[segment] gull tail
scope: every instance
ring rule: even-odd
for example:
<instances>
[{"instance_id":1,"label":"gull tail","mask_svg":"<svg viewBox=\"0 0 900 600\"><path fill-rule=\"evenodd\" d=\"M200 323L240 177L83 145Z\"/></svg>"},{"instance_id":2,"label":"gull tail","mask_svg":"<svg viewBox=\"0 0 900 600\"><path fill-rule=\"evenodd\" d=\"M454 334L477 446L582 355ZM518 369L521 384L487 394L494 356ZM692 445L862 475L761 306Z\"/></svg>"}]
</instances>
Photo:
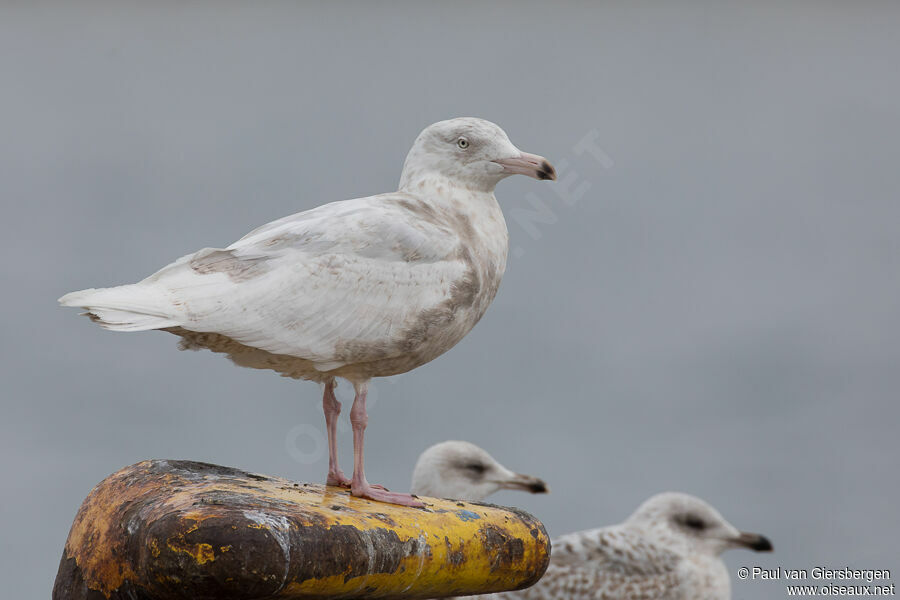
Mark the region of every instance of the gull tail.
<instances>
[{"instance_id":1,"label":"gull tail","mask_svg":"<svg viewBox=\"0 0 900 600\"><path fill-rule=\"evenodd\" d=\"M69 293L58 299L62 306L80 307L88 310L84 314L105 329L116 331L139 331L165 328L180 325L179 321L166 314L164 299L149 285L132 284L109 288L87 289Z\"/></svg>"}]
</instances>

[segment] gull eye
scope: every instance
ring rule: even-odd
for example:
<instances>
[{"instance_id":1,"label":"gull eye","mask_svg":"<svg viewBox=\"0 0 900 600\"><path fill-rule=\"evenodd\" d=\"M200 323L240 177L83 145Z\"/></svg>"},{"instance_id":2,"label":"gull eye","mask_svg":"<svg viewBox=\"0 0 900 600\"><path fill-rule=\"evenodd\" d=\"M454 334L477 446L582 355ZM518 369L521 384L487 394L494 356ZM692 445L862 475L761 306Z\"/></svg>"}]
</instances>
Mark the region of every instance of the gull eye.
<instances>
[{"instance_id":1,"label":"gull eye","mask_svg":"<svg viewBox=\"0 0 900 600\"><path fill-rule=\"evenodd\" d=\"M475 474L481 475L486 471L486 467L480 463L470 463L464 466L469 471Z\"/></svg>"},{"instance_id":2,"label":"gull eye","mask_svg":"<svg viewBox=\"0 0 900 600\"><path fill-rule=\"evenodd\" d=\"M469 141L464 137L459 137L457 141L457 145L460 149L464 150L468 148L469 146Z\"/></svg>"},{"instance_id":3,"label":"gull eye","mask_svg":"<svg viewBox=\"0 0 900 600\"><path fill-rule=\"evenodd\" d=\"M700 530L704 529L706 525L703 520L695 515L687 515L684 517L683 524L688 528L696 530Z\"/></svg>"}]
</instances>

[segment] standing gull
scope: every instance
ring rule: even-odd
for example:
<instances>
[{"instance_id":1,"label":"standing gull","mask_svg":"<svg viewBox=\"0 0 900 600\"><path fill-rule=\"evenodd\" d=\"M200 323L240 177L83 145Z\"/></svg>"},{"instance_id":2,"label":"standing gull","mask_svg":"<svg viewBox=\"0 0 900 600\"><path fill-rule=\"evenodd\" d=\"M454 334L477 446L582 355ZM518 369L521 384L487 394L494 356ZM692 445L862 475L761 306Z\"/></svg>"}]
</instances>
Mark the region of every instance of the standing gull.
<instances>
[{"instance_id":1,"label":"standing gull","mask_svg":"<svg viewBox=\"0 0 900 600\"><path fill-rule=\"evenodd\" d=\"M548 493L549 489L544 481L536 477L515 473L494 459L488 452L476 445L465 441L446 441L431 446L420 455L413 473L411 491L415 495L479 502L488 496L502 489L509 489L527 491L533 493Z\"/></svg>"},{"instance_id":2,"label":"standing gull","mask_svg":"<svg viewBox=\"0 0 900 600\"><path fill-rule=\"evenodd\" d=\"M621 600L727 600L731 598L729 574L719 555L725 550L742 547L758 551L772 551L772 545L765 536L739 531L722 517L718 511L701 499L682 493L667 492L650 497L625 521L618 525L568 534L552 541L551 563L542 579L532 587L521 591L488 595L481 598L539 600L588 599Z\"/></svg>"},{"instance_id":3,"label":"standing gull","mask_svg":"<svg viewBox=\"0 0 900 600\"><path fill-rule=\"evenodd\" d=\"M555 179L555 170L543 157L519 151L497 125L477 118L459 118L431 124L417 137L405 161L398 192L336 202L264 224L225 249L206 248L174 262L136 284L74 292L60 298L61 305L85 308L90 319L107 329L118 331L165 330L182 337L181 348L204 348L223 353L240 366L274 370L289 377L324 383L323 405L329 441L328 484L349 487L353 496L417 507L424 506L408 494L393 493L367 482L364 471L364 433L367 425L366 394L370 378L407 372L432 360L457 344L478 322L496 294L507 260L508 236L502 213L493 192L498 182L515 173L542 179ZM354 445L354 474L349 480L337 465L336 422L342 406L333 393L337 376L352 383L356 393L350 414Z\"/></svg>"}]
</instances>

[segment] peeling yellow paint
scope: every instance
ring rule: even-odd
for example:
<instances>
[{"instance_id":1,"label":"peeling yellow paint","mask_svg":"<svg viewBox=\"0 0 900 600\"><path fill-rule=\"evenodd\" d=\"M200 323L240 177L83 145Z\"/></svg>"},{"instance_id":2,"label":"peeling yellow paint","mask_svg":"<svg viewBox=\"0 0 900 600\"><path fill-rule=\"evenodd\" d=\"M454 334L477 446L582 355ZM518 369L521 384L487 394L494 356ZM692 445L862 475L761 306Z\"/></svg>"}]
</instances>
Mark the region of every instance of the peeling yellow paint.
<instances>
[{"instance_id":1,"label":"peeling yellow paint","mask_svg":"<svg viewBox=\"0 0 900 600\"><path fill-rule=\"evenodd\" d=\"M66 557L74 559L86 586L108 597L125 584L148 590L212 578L233 585L248 577L280 583L273 598L284 599L355 597L431 598L508 590L535 582L549 561L549 540L541 524L533 518L501 507L425 498L427 509L414 509L353 498L345 489L297 483L277 478L242 478L236 475L191 477L189 471L162 472L158 462L146 462L121 470L96 487L80 509L66 545ZM296 561L302 558L290 544L299 534L315 536L316 545L340 560L309 569ZM384 563L339 562L360 552L360 541L394 548ZM255 568L238 578L232 566L249 564ZM267 520L248 519L245 510L261 513ZM189 555L191 565L172 556ZM136 539L147 552L134 552ZM140 505L139 519L132 510ZM305 547L319 555L314 545Z\"/></svg>"}]
</instances>

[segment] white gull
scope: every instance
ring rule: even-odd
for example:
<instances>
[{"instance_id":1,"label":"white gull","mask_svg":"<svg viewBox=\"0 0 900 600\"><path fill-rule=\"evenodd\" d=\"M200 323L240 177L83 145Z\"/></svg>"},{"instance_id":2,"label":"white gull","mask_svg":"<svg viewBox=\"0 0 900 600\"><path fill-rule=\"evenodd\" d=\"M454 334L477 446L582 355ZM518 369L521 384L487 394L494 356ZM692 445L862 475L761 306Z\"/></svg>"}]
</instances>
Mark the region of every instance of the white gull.
<instances>
[{"instance_id":1,"label":"white gull","mask_svg":"<svg viewBox=\"0 0 900 600\"><path fill-rule=\"evenodd\" d=\"M118 331L165 330L182 337L182 348L204 348L227 354L237 365L274 370L289 377L324 383L323 403L329 442L328 484L349 486L355 496L413 506L423 505L408 494L393 493L367 482L364 472L364 432L367 424L366 393L371 377L396 375L421 366L452 348L475 326L496 294L506 264L509 234L493 191L499 181L517 172L539 179L555 179L555 170L543 157L519 151L498 126L482 119L458 118L432 124L417 137L406 159L397 192L331 203L265 224L226 248L206 248L174 262L136 284L74 292L59 298L62 305L80 307L103 328ZM352 382L356 392L350 414L354 443L353 479L347 479L337 464L336 425L341 406L333 393L337 376Z\"/></svg>"}]
</instances>

